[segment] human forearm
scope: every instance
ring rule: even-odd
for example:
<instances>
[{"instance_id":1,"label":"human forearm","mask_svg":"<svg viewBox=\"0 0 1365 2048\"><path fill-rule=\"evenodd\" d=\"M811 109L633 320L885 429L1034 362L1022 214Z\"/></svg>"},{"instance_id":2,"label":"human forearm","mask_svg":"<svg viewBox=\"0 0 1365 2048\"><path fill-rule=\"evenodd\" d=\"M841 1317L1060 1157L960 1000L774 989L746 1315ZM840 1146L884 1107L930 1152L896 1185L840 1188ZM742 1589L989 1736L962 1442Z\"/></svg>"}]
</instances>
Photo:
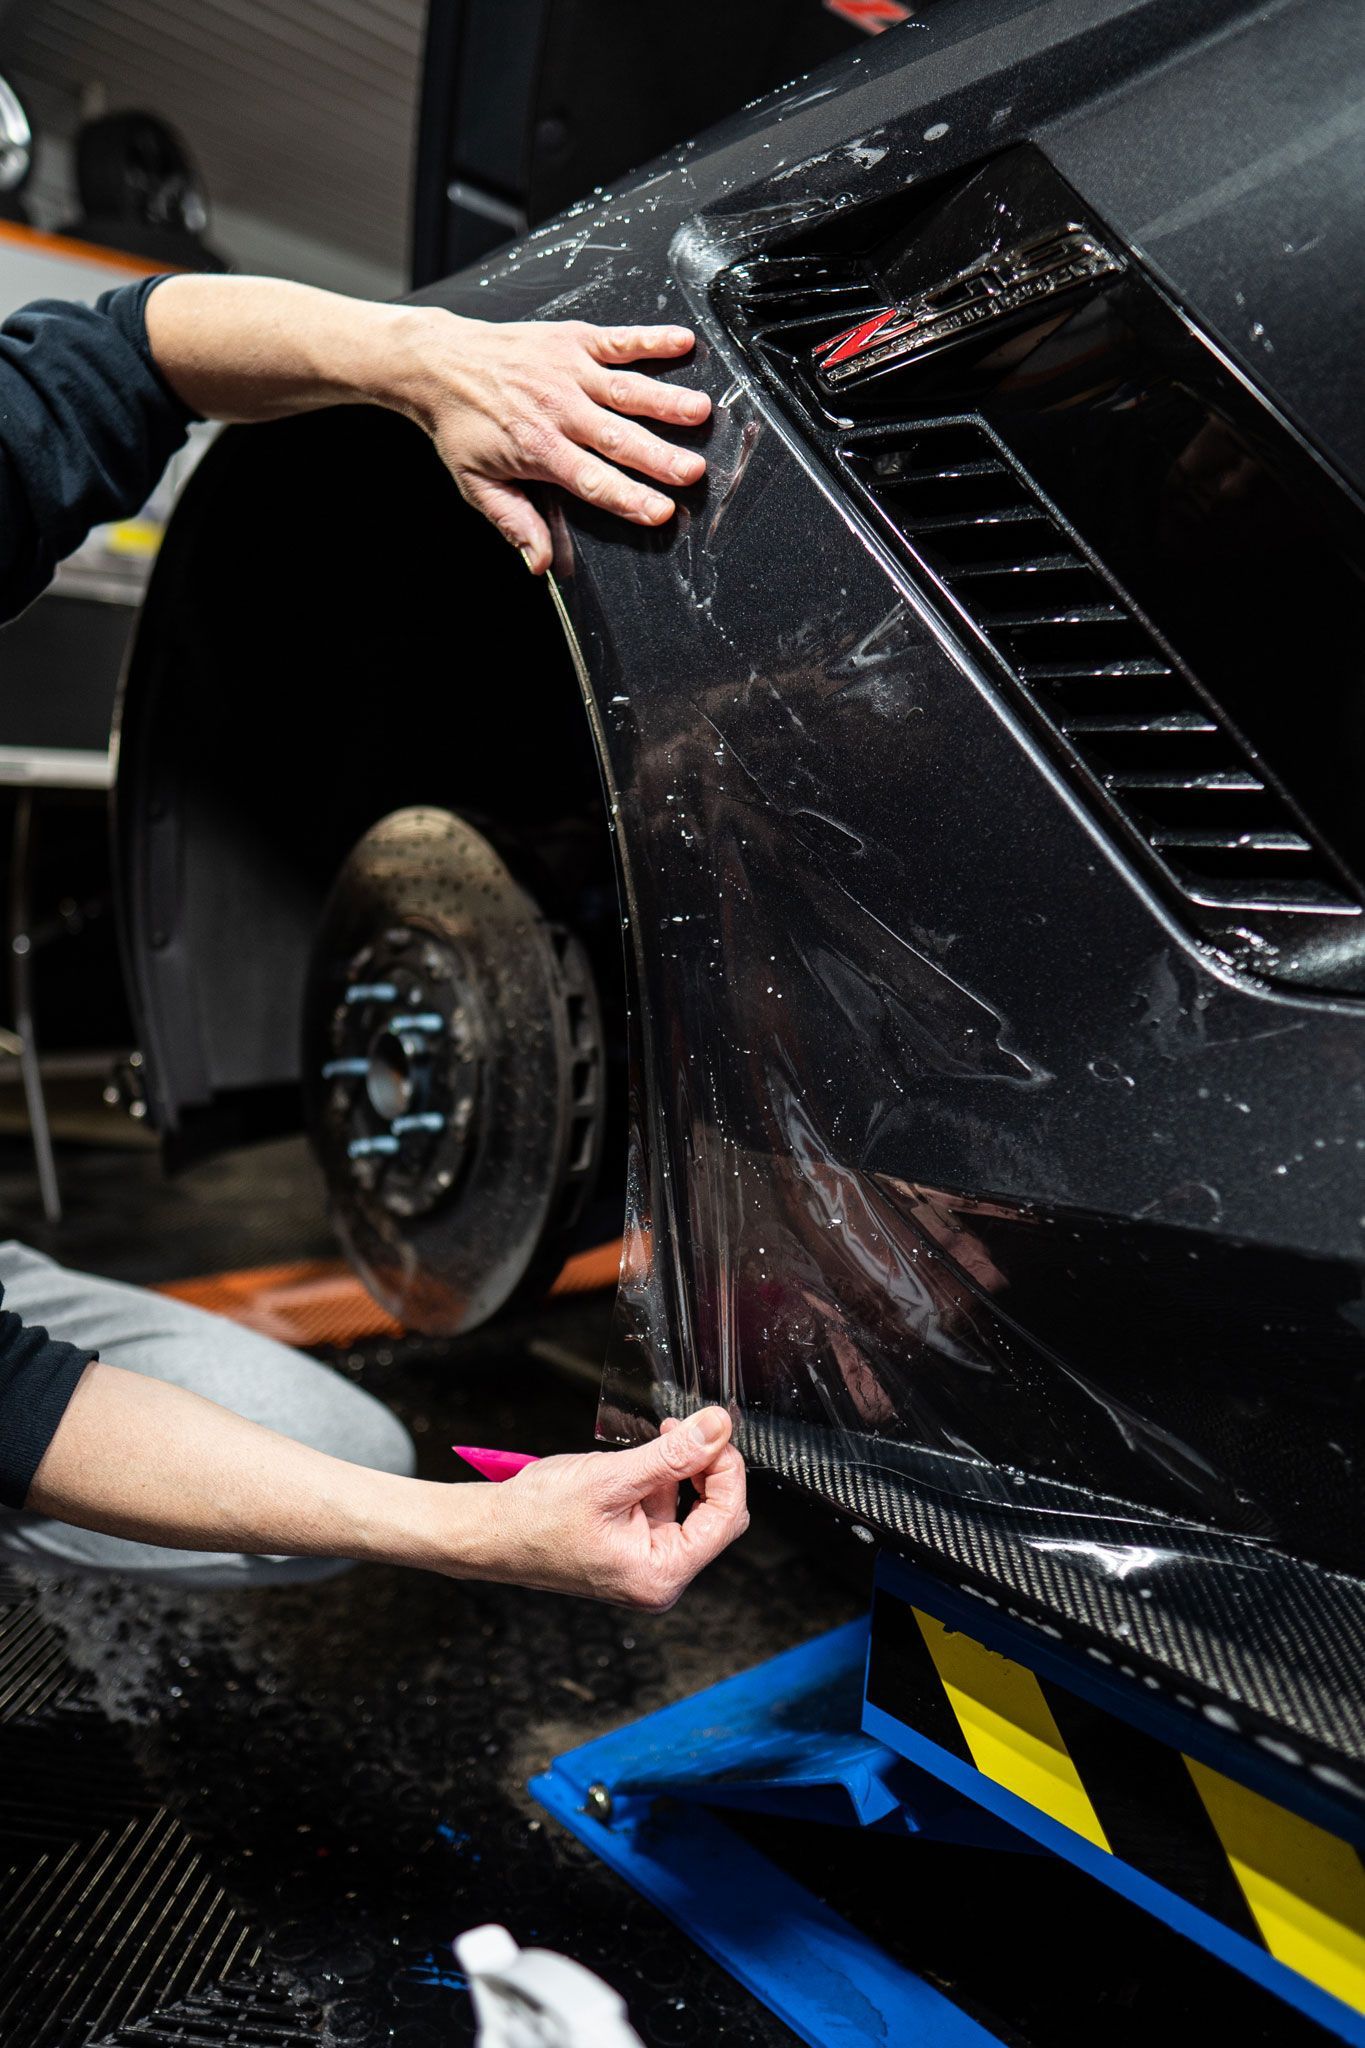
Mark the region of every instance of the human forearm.
<instances>
[{"instance_id":1,"label":"human forearm","mask_svg":"<svg viewBox=\"0 0 1365 2048\"><path fill-rule=\"evenodd\" d=\"M405 410L407 389L419 380L423 313L418 309L372 303L292 282L267 278L186 275L166 279L147 299L147 335L157 365L180 397L204 417L233 421L259 421L339 403L378 403Z\"/></svg>"},{"instance_id":2,"label":"human forearm","mask_svg":"<svg viewBox=\"0 0 1365 2048\"><path fill-rule=\"evenodd\" d=\"M439 1485L370 1470L314 1451L196 1395L143 1375L97 1363L87 1366L34 1476L25 1505L30 1511L109 1534L180 1549L349 1558L421 1567L453 1576L526 1584L660 1611L673 1603L694 1575L747 1526L744 1467L729 1441L730 1417L713 1407L684 1424L668 1420L660 1437L634 1450L547 1458L504 1485ZM678 1520L678 1485L689 1479L699 1499L689 1514Z\"/></svg>"},{"instance_id":3,"label":"human forearm","mask_svg":"<svg viewBox=\"0 0 1365 2048\"><path fill-rule=\"evenodd\" d=\"M144 1375L97 1363L87 1368L31 1484L28 1509L104 1533L185 1549L240 1551L256 1555L336 1556L416 1565L479 1576L488 1566L488 1503L482 1488L446 1487L405 1479L333 1458L253 1423L199 1396Z\"/></svg>"},{"instance_id":4,"label":"human forearm","mask_svg":"<svg viewBox=\"0 0 1365 2048\"><path fill-rule=\"evenodd\" d=\"M706 395L634 371L637 361L675 361L692 351L694 336L686 327L600 327L581 322L486 322L435 307L379 305L271 279L182 276L160 282L147 301L147 338L159 370L182 399L208 418L254 422L341 403L372 403L404 414L427 432L465 497L542 573L552 554L546 520L521 486L550 482L632 523L656 528L674 515L674 501L657 483L674 489L698 483L706 469L703 455L648 430L642 420L677 428L699 428L711 410Z\"/></svg>"}]
</instances>

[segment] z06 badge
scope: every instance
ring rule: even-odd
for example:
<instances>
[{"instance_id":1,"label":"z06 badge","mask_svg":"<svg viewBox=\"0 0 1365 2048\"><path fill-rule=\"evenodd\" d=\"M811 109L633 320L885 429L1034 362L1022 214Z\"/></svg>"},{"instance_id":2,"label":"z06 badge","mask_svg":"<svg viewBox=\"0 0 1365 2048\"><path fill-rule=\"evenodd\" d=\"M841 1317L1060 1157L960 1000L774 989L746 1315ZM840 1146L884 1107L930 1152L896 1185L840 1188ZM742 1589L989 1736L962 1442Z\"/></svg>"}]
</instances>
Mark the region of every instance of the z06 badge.
<instances>
[{"instance_id":1,"label":"z06 badge","mask_svg":"<svg viewBox=\"0 0 1365 2048\"><path fill-rule=\"evenodd\" d=\"M910 18L913 9L899 0L824 0L825 10L846 20L870 34L877 34Z\"/></svg>"},{"instance_id":2,"label":"z06 badge","mask_svg":"<svg viewBox=\"0 0 1365 2048\"><path fill-rule=\"evenodd\" d=\"M835 389L911 359L974 328L997 321L1033 303L1124 268L1123 261L1104 248L1087 230L1067 223L1005 251L994 251L913 301L884 308L815 346L811 360L820 383Z\"/></svg>"}]
</instances>

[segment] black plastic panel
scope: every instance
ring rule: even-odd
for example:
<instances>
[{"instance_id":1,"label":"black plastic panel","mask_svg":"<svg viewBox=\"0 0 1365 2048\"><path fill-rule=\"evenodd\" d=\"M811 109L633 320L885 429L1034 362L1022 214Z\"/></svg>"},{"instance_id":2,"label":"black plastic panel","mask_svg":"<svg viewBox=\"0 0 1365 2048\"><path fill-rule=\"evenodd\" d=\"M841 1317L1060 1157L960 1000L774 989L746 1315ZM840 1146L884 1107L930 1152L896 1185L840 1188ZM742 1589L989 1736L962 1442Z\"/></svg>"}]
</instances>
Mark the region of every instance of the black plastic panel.
<instances>
[{"instance_id":1,"label":"black plastic panel","mask_svg":"<svg viewBox=\"0 0 1365 2048\"><path fill-rule=\"evenodd\" d=\"M419 287L458 269L588 192L708 126L763 91L867 39L864 30L829 11L821 0L696 0L687 8L623 7L618 0L431 0L424 67L414 210L413 277Z\"/></svg>"},{"instance_id":2,"label":"black plastic panel","mask_svg":"<svg viewBox=\"0 0 1365 2048\"><path fill-rule=\"evenodd\" d=\"M1332 1826L1365 1833L1365 1754L1358 1705L1358 1674L1365 1651L1365 1603L1361 1583L1270 1551L1232 1544L1210 1532L1172 1526L1163 1541L1149 1526L1140 1546L1124 1514L1097 1512L1097 1502L1036 1482L1021 1482L1014 1506L995 1505L963 1495L947 1460L810 1425L750 1413L736 1435L747 1459L830 1505L912 1558L922 1558L951 1583L997 1607L1129 1678L1141 1675L1150 1693L1212 1720L1218 1728L1287 1765L1299 1787L1282 1795L1307 1811L1318 1798L1334 1807Z\"/></svg>"},{"instance_id":3,"label":"black plastic panel","mask_svg":"<svg viewBox=\"0 0 1365 2048\"><path fill-rule=\"evenodd\" d=\"M1265 979L1354 992L1365 990L1365 808L1357 798L1365 757L1365 526L1357 504L1112 240L1096 275L1055 274L981 309L970 306L940 342L925 305L966 304L984 255L1008 278L1011 252L1061 227L1082 225L1103 249L1106 230L1032 149L995 161L887 233L886 208L831 246L752 259L718 283L721 308L800 412L852 489L912 556L956 626L989 652L1106 817L1224 963Z\"/></svg>"}]
</instances>

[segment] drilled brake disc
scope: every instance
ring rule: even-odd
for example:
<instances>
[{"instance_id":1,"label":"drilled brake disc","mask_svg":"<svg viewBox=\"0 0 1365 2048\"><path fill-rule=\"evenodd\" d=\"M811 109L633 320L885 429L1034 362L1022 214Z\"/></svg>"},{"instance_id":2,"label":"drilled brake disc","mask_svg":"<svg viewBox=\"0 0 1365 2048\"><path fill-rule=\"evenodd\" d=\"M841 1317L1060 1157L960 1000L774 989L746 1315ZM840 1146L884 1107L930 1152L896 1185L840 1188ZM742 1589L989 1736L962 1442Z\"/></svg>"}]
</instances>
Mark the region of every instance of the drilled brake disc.
<instances>
[{"instance_id":1,"label":"drilled brake disc","mask_svg":"<svg viewBox=\"0 0 1365 2048\"><path fill-rule=\"evenodd\" d=\"M409 1329L454 1334L488 1320L519 1288L549 1280L595 1176L601 1145L604 1089L600 1018L590 965L574 935L548 922L487 840L461 817L433 808L397 812L367 832L345 863L326 907L314 951L305 1019L304 1074L309 1131L326 1178L334 1221L352 1263L375 1298Z\"/></svg>"}]
</instances>

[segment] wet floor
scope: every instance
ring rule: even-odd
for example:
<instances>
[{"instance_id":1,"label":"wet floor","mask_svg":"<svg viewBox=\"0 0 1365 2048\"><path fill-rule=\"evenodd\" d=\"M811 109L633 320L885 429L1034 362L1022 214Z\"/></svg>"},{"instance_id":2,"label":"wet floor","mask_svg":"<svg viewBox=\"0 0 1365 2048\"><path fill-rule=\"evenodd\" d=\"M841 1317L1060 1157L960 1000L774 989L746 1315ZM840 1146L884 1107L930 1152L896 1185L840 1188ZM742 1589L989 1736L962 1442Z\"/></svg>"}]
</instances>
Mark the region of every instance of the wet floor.
<instances>
[{"instance_id":1,"label":"wet floor","mask_svg":"<svg viewBox=\"0 0 1365 2048\"><path fill-rule=\"evenodd\" d=\"M546 1596L366 1566L319 1587L186 1596L115 1583L42 1587L38 1611L57 1628L142 1783L185 1824L261 1944L264 1960L324 2015L331 2038L360 2048L391 2041L418 2048L473 2038L468 2003L451 1963L451 1936L488 1918L507 1922L522 1941L560 1947L620 1985L646 2041L665 2045L722 2038L744 2048L792 2038L534 1806L525 1781L560 1752L856 1611L851 1591L767 1530L716 1569L672 1616L654 1619ZM452 1359L438 1351L399 1356L376 1346L349 1368L402 1412L417 1435L426 1474L452 1477L451 1440L530 1442L546 1452L589 1442L595 1403L590 1382L533 1356L526 1344L550 1338L562 1358L595 1356L603 1334L605 1305L595 1302Z\"/></svg>"},{"instance_id":2,"label":"wet floor","mask_svg":"<svg viewBox=\"0 0 1365 2048\"><path fill-rule=\"evenodd\" d=\"M773 2048L795 2037L535 1806L525 1783L559 1753L850 1617L862 1607L868 1559L859 1546L759 1489L753 1529L667 1617L649 1618L543 1595L367 1566L315 1587L185 1595L123 1583L0 1581L0 2040L6 2048L287 2048L317 2039L344 2048L443 2048L473 2039L471 2007L449 1951L454 1934L488 1919L581 1960L618 1987L648 2048ZM756 1834L835 1905L964 2001L1010 2043L1055 2048L1203 2037L1213 2001L1240 2048L1324 2039L1074 1872L1042 1860L775 1825ZM0 1199L12 1198L11 1228L75 1263L146 1281L244 1264L326 1250L325 1224L306 1162L290 1147L270 1147L165 1187L149 1155L71 1148L61 1159L72 1211L61 1233L38 1231L22 1148L0 1140ZM514 1444L546 1452L590 1442L611 1304L598 1296L522 1317L459 1345L373 1343L329 1359L393 1405L413 1430L425 1476L456 1479L452 1441Z\"/></svg>"},{"instance_id":3,"label":"wet floor","mask_svg":"<svg viewBox=\"0 0 1365 2048\"><path fill-rule=\"evenodd\" d=\"M302 2039L421 2048L473 2039L471 2008L450 1954L453 1935L488 1918L506 1922L523 1942L560 1947L619 1985L646 2042L786 2043L792 2036L536 1808L524 1786L558 1753L851 1615L858 1595L789 1534L761 1527L667 1618L379 1567L359 1567L321 1586L188 1594L117 1581L8 1581L0 1586L0 1920L39 1930L0 1967L0 2038L7 2048L79 2048L107 2037L228 2043ZM164 1183L150 1154L79 1145L58 1153L69 1215L55 1230L38 1220L23 1142L0 1141L0 1198L10 1202L8 1229L73 1264L145 1282L332 1250L314 1176L299 1147L275 1144ZM532 1315L461 1345L376 1343L324 1357L396 1407L415 1435L423 1476L454 1480L464 1472L447 1448L454 1440L525 1445L544 1452L590 1446L611 1303L598 1296ZM185 2006L186 1982L206 1959L210 1985L226 1965L233 1996ZM142 1842L159 1813L173 1818L176 1847ZM63 1910L63 1871L85 1895L80 1912Z\"/></svg>"}]
</instances>

